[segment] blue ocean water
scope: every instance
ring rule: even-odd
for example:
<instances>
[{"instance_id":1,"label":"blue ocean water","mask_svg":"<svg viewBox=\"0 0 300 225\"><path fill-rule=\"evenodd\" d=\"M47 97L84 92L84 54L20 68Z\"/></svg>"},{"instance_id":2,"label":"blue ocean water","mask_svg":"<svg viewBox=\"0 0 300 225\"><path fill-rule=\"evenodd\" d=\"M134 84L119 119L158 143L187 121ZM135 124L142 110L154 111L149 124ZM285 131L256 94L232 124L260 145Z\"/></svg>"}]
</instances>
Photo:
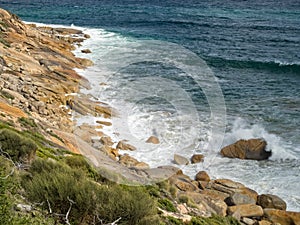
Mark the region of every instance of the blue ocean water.
<instances>
[{"instance_id":1,"label":"blue ocean water","mask_svg":"<svg viewBox=\"0 0 300 225\"><path fill-rule=\"evenodd\" d=\"M92 1L64 0L14 0L1 0L0 6L11 11L27 21L50 24L74 25L89 28L91 33L98 37L87 43L95 54L90 56L97 64L109 49L120 43L129 46L133 41L143 39L165 41L175 43L188 49L203 59L212 70L218 80L224 95L227 113L227 125L224 146L240 138L265 137L274 153L271 162L242 162L234 160L227 161L217 158L209 170L215 177L227 177L241 181L259 191L278 194L288 201L289 209L300 210L299 178L300 166L300 4L298 0L277 1L273 0L265 1L218 1L214 0L206 2L194 0L179 1L111 0ZM161 65L144 65L142 70L134 68L127 68L125 79L133 79L144 75L164 74L168 78L179 72ZM202 92L193 87L193 83L179 79L200 111L202 106L207 104ZM150 111L154 111L152 105L157 105L161 108L168 108L168 104L160 99L149 99L141 104ZM132 120L133 130L147 128L147 118L137 114ZM178 121L166 120L165 124L155 123L157 129L164 130L166 122L171 140L178 130L172 128ZM111 92L109 99L117 96L129 100L132 96ZM200 168L185 168L191 175ZM93 73L100 73L100 68ZM155 113L152 118L158 118ZM150 155L144 154L144 159ZM205 135L200 139L206 139Z\"/></svg>"}]
</instances>

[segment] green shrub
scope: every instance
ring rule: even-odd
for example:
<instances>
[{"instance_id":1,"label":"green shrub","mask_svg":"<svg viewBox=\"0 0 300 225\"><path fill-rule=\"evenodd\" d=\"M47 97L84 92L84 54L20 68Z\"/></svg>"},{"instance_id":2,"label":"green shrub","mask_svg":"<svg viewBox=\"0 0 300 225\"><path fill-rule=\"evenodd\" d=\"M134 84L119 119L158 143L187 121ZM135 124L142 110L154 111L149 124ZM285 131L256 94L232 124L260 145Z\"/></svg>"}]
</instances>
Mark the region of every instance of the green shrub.
<instances>
[{"instance_id":1,"label":"green shrub","mask_svg":"<svg viewBox=\"0 0 300 225\"><path fill-rule=\"evenodd\" d=\"M158 201L160 209L161 208L170 212L176 212L177 210L173 204L169 199L165 198L163 199L159 199Z\"/></svg>"},{"instance_id":2,"label":"green shrub","mask_svg":"<svg viewBox=\"0 0 300 225\"><path fill-rule=\"evenodd\" d=\"M65 157L64 156L63 160L66 164L72 168L81 170L81 171L85 172L86 175L92 178L96 181L104 180L103 179L100 175L88 162L82 155L70 155Z\"/></svg>"},{"instance_id":3,"label":"green shrub","mask_svg":"<svg viewBox=\"0 0 300 225\"><path fill-rule=\"evenodd\" d=\"M223 217L215 215L213 216L208 218L194 217L193 217L191 221L188 225L240 225L240 224L237 220L232 217Z\"/></svg>"},{"instance_id":4,"label":"green shrub","mask_svg":"<svg viewBox=\"0 0 300 225\"><path fill-rule=\"evenodd\" d=\"M36 128L37 126L37 125L32 118L28 118L22 117L18 119L19 123L23 126L27 128Z\"/></svg>"},{"instance_id":5,"label":"green shrub","mask_svg":"<svg viewBox=\"0 0 300 225\"><path fill-rule=\"evenodd\" d=\"M9 93L5 91L1 90L0 92L0 96L3 96L4 98L11 99L13 100L14 98L14 96L13 96ZM0 59L0 64L1 62L1 57Z\"/></svg>"},{"instance_id":6,"label":"green shrub","mask_svg":"<svg viewBox=\"0 0 300 225\"><path fill-rule=\"evenodd\" d=\"M16 132L12 130L7 129L3 129L1 130L0 131L0 143L1 151L7 153L11 157L13 161L18 162L25 162L25 163L29 162L34 158L36 151L38 147L37 146L31 139L24 137L21 136Z\"/></svg>"},{"instance_id":7,"label":"green shrub","mask_svg":"<svg viewBox=\"0 0 300 225\"><path fill-rule=\"evenodd\" d=\"M102 219L105 224L116 220L121 217L121 219L118 224L138 225L145 224L145 225L156 224L152 221L157 221L156 214L156 208L154 202L144 188L132 187L128 187L117 185L102 185L87 178L86 174L79 169L73 168L59 162L52 160L46 160L38 159L33 162L29 171L30 175L23 177L22 185L27 193L27 197L33 202L44 202L43 207L45 210L49 209L48 201L54 213L62 214L66 214L70 206L70 199L75 202L69 216L70 221L75 224L90 224L94 219L98 217ZM72 165L78 165L72 161ZM82 166L80 162L78 167Z\"/></svg>"},{"instance_id":8,"label":"green shrub","mask_svg":"<svg viewBox=\"0 0 300 225\"><path fill-rule=\"evenodd\" d=\"M177 219L173 217L167 217L167 224L170 225L184 225L183 221L179 219Z\"/></svg>"},{"instance_id":9,"label":"green shrub","mask_svg":"<svg viewBox=\"0 0 300 225\"><path fill-rule=\"evenodd\" d=\"M10 167L8 162L4 157L0 156L0 224L9 224L10 220L10 213L12 205L8 197L9 187L9 180L7 179L3 179L5 178L7 174L9 174Z\"/></svg>"}]
</instances>

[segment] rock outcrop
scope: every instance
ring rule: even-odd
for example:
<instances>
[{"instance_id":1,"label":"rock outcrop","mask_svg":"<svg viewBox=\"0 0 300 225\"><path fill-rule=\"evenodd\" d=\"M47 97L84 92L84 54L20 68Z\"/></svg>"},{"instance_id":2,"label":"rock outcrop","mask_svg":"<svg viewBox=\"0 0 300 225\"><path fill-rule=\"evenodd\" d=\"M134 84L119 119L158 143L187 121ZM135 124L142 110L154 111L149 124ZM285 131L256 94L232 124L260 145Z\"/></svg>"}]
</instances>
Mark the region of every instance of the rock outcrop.
<instances>
[{"instance_id":1,"label":"rock outcrop","mask_svg":"<svg viewBox=\"0 0 300 225\"><path fill-rule=\"evenodd\" d=\"M259 160L264 160L268 159L271 155L271 152L266 151L266 148L267 144L265 140L259 139L251 139L247 140L240 140L232 144L221 149L221 155L225 157L234 158L244 159Z\"/></svg>"}]
</instances>

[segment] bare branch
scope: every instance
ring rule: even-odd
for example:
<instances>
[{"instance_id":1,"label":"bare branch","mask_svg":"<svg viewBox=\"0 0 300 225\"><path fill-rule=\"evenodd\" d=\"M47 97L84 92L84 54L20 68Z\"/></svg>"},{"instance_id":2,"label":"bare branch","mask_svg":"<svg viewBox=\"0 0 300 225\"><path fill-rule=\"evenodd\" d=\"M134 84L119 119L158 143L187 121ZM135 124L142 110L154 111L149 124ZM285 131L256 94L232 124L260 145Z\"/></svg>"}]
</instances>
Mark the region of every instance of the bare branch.
<instances>
[{"instance_id":1,"label":"bare branch","mask_svg":"<svg viewBox=\"0 0 300 225\"><path fill-rule=\"evenodd\" d=\"M117 225L117 221L118 223L121 219L121 217L119 218L113 222L108 224L103 224L106 225Z\"/></svg>"},{"instance_id":2,"label":"bare branch","mask_svg":"<svg viewBox=\"0 0 300 225\"><path fill-rule=\"evenodd\" d=\"M50 203L48 199L46 199L47 203L48 203L49 213L52 214L52 211Z\"/></svg>"}]
</instances>

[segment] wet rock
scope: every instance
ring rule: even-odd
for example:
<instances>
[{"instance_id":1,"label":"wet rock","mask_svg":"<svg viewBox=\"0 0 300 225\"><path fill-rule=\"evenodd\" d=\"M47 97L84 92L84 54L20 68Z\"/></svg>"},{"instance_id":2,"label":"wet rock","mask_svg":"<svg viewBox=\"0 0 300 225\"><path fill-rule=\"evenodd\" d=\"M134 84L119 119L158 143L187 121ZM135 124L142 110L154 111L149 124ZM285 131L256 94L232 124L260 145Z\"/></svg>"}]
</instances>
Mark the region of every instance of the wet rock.
<instances>
[{"instance_id":1,"label":"wet rock","mask_svg":"<svg viewBox=\"0 0 300 225\"><path fill-rule=\"evenodd\" d=\"M191 159L191 163L193 164L203 162L204 160L204 155L200 154L194 154Z\"/></svg>"},{"instance_id":2,"label":"wet rock","mask_svg":"<svg viewBox=\"0 0 300 225\"><path fill-rule=\"evenodd\" d=\"M159 144L160 142L158 138L154 136L150 136L147 140L146 143Z\"/></svg>"},{"instance_id":3,"label":"wet rock","mask_svg":"<svg viewBox=\"0 0 300 225\"><path fill-rule=\"evenodd\" d=\"M179 165L188 165L189 164L189 160L186 158L177 154L174 154L174 162Z\"/></svg>"},{"instance_id":4,"label":"wet rock","mask_svg":"<svg viewBox=\"0 0 300 225\"><path fill-rule=\"evenodd\" d=\"M224 147L221 151L222 156L232 158L246 159L257 160L264 160L268 159L271 155L271 152L266 151L267 142L262 139L251 139L249 140L240 140L228 146Z\"/></svg>"},{"instance_id":5,"label":"wet rock","mask_svg":"<svg viewBox=\"0 0 300 225\"><path fill-rule=\"evenodd\" d=\"M264 208L271 208L283 210L286 210L287 206L286 202L277 196L275 195L267 194L263 194L258 196L257 204L263 207Z\"/></svg>"},{"instance_id":6,"label":"wet rock","mask_svg":"<svg viewBox=\"0 0 300 225\"><path fill-rule=\"evenodd\" d=\"M82 50L81 51L81 52L87 54L91 53L91 50L89 49L84 49Z\"/></svg>"},{"instance_id":7,"label":"wet rock","mask_svg":"<svg viewBox=\"0 0 300 225\"><path fill-rule=\"evenodd\" d=\"M96 123L106 126L112 126L112 123L108 121L96 121Z\"/></svg>"}]
</instances>

